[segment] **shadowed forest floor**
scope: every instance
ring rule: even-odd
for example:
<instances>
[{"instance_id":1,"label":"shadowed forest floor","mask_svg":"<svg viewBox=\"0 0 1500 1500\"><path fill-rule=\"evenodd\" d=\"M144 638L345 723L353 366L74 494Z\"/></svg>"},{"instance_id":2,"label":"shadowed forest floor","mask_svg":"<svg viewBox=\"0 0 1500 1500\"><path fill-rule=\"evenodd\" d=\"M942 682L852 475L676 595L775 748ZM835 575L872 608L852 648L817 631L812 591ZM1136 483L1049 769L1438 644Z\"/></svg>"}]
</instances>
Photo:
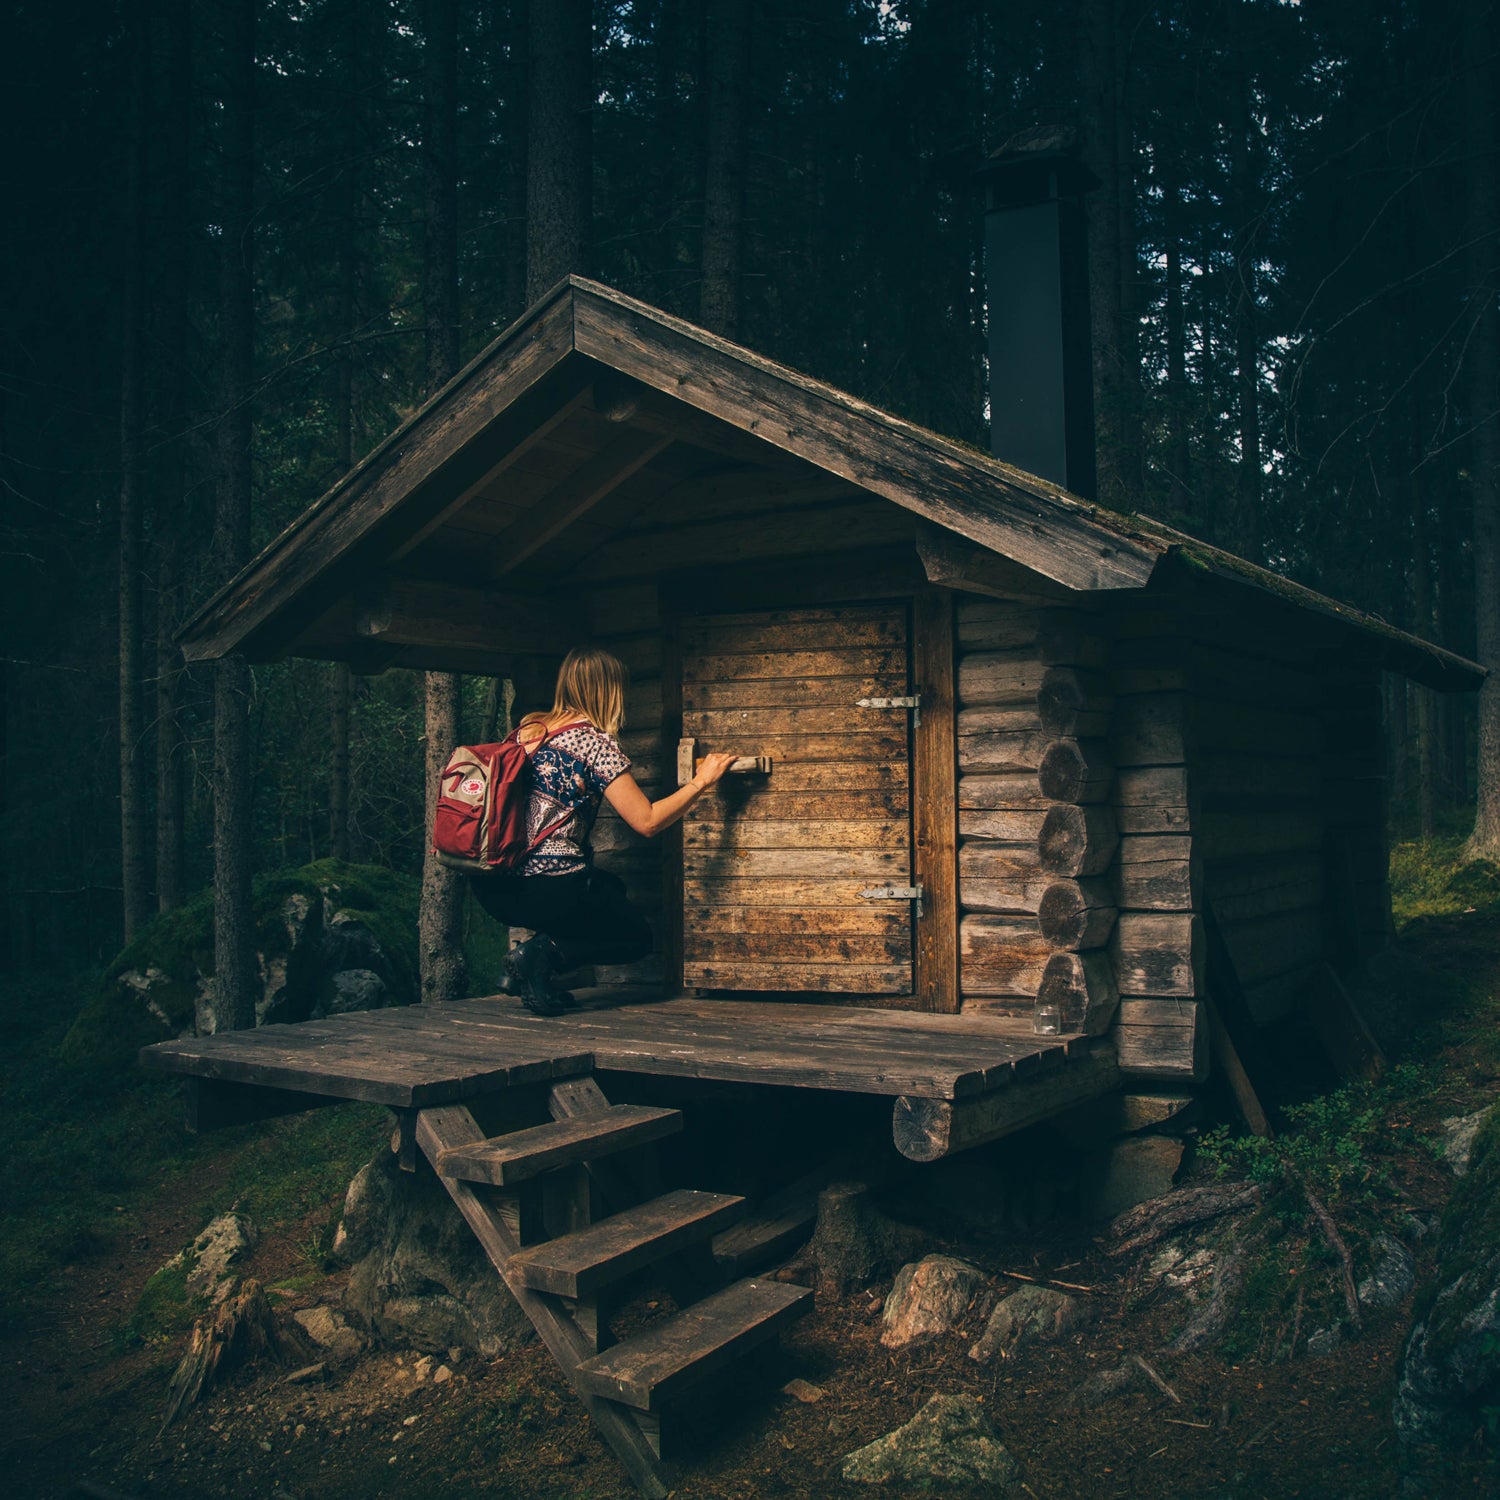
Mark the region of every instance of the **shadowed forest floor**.
<instances>
[{"instance_id":1,"label":"shadowed forest floor","mask_svg":"<svg viewBox=\"0 0 1500 1500\"><path fill-rule=\"evenodd\" d=\"M280 1368L246 1371L158 1436L165 1386L185 1344L182 1320L141 1300L148 1278L214 1214L238 1202L263 1232L246 1270L290 1309L332 1299L340 1286L323 1255L346 1181L386 1132L384 1112L356 1106L192 1142L182 1136L170 1086L131 1084L99 1106L113 1133L107 1139L76 1124L90 1108L87 1080L61 1099L41 1059L54 1044L43 1023L12 1058L7 1090L15 1132L4 1189L6 1317L0 1335L0 1400L9 1417L0 1453L10 1494L27 1495L334 1497L625 1497L634 1493L538 1345L494 1361L461 1357L439 1385L410 1351L376 1350L315 1386L288 1385ZM1160 1357L1184 1310L1103 1248L1096 1227L1064 1222L1004 1243L945 1241L989 1270L1048 1276L1090 1288L1100 1316L1080 1336L980 1367L966 1357L971 1338L956 1334L894 1353L878 1343L884 1283L823 1308L792 1329L755 1381L738 1381L733 1406L694 1410L681 1449L680 1497L849 1496L901 1492L844 1483L838 1475L842 1456L907 1420L934 1393L979 1395L1034 1500L1074 1497L1321 1497L1490 1495L1500 1490L1493 1433L1461 1452L1408 1452L1397 1440L1390 1416L1411 1301L1323 1358L1274 1359L1287 1299L1250 1281L1244 1309L1213 1352ZM1407 1066L1407 1086L1381 1094L1382 1127L1362 1144L1380 1202L1349 1199L1338 1208L1346 1229L1368 1211L1438 1212L1453 1182L1425 1143L1440 1120L1489 1103L1500 1084L1500 915L1477 910L1413 918L1404 932L1405 952L1462 982L1431 975L1445 1000L1421 999L1422 1025L1396 1025L1392 1059ZM1149 1354L1180 1400L1148 1387L1081 1411L1068 1393L1127 1352ZM796 1376L825 1392L809 1404L780 1391ZM1404 958L1391 971L1392 995L1423 972ZM1416 1247L1420 1275L1432 1261L1431 1237Z\"/></svg>"}]
</instances>

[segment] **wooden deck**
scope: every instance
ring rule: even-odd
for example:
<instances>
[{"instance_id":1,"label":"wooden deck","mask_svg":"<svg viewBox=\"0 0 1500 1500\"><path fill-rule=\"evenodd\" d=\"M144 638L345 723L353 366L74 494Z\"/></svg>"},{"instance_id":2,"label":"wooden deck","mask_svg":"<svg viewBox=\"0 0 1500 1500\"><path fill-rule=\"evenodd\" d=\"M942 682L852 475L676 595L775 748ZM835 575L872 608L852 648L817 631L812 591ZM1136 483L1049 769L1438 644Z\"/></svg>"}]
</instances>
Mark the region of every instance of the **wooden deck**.
<instances>
[{"instance_id":1,"label":"wooden deck","mask_svg":"<svg viewBox=\"0 0 1500 1500\"><path fill-rule=\"evenodd\" d=\"M600 1071L851 1092L916 1100L965 1102L1098 1053L1101 1038L1035 1036L1026 1022L835 1005L702 999L622 999L590 996L579 1010L558 1018L536 1018L506 996L363 1012L318 1021L160 1043L144 1049L141 1061L148 1067L193 1077L417 1109L466 1101L515 1086Z\"/></svg>"}]
</instances>

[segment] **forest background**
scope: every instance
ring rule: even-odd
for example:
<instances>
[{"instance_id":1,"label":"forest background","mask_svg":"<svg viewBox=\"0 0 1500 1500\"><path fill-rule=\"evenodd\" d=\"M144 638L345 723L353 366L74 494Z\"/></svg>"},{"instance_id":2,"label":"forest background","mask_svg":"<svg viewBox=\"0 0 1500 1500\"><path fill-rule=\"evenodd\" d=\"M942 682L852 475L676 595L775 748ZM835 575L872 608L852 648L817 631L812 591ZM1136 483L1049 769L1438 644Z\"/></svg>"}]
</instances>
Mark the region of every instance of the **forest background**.
<instances>
[{"instance_id":1,"label":"forest background","mask_svg":"<svg viewBox=\"0 0 1500 1500\"><path fill-rule=\"evenodd\" d=\"M501 710L503 688L293 661L231 672L181 668L172 632L208 595L566 270L582 271L946 434L986 444L982 162L1022 128L1073 125L1102 187L1089 200L1101 501L1163 518L1460 652L1498 664L1495 572L1500 344L1493 0L721 0L126 0L83 8L16 0L5 7L0 106L6 113L0 292L0 972L106 963L147 917L208 886L333 855L416 874L422 865L427 742L434 721L472 737ZM1386 683L1394 819L1405 832L1469 831L1479 773L1476 701ZM1491 839L1500 838L1500 787L1490 778Z\"/></svg>"}]
</instances>

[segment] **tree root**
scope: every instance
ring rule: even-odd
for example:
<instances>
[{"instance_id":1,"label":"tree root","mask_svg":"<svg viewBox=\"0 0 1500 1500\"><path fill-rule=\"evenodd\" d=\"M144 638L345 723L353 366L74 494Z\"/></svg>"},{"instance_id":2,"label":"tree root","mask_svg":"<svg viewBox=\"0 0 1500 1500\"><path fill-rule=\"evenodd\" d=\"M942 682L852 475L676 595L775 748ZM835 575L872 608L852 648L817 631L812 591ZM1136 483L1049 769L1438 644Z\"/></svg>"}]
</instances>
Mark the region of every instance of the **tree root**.
<instances>
[{"instance_id":1,"label":"tree root","mask_svg":"<svg viewBox=\"0 0 1500 1500\"><path fill-rule=\"evenodd\" d=\"M1123 1255L1150 1245L1178 1230L1226 1214L1256 1206L1262 1201L1262 1189L1253 1182L1186 1187L1132 1208L1113 1220L1108 1233L1116 1242L1108 1249L1111 1255Z\"/></svg>"}]
</instances>

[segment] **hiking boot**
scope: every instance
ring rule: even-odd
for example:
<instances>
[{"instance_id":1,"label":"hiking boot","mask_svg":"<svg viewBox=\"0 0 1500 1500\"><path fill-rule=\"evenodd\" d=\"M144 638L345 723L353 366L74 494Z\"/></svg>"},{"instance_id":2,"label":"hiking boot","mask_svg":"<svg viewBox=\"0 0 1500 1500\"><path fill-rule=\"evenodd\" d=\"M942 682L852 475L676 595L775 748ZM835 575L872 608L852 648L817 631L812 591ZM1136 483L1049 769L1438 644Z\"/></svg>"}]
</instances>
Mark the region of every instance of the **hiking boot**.
<instances>
[{"instance_id":1,"label":"hiking boot","mask_svg":"<svg viewBox=\"0 0 1500 1500\"><path fill-rule=\"evenodd\" d=\"M553 1016L563 1013L569 1006L559 1000L559 992L552 987L551 978L555 968L556 950L549 939L539 934L508 953L506 961L506 975L525 1008L536 1015Z\"/></svg>"}]
</instances>

